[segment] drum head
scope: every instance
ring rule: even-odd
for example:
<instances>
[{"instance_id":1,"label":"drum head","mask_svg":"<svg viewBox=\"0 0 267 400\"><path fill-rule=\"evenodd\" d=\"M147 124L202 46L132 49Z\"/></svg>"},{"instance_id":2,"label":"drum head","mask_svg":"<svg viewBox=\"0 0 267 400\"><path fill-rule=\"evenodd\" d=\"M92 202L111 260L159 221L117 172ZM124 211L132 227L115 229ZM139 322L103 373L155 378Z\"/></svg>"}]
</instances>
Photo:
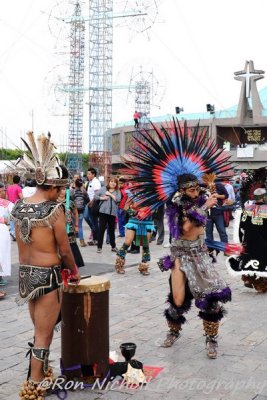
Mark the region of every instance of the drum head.
<instances>
[{"instance_id":1,"label":"drum head","mask_svg":"<svg viewBox=\"0 0 267 400\"><path fill-rule=\"evenodd\" d=\"M90 292L94 293L98 293L109 290L110 288L110 281L104 276L92 276L89 278L81 279L80 283L77 285L73 283L69 283L67 288L64 287L63 291L65 292L72 293L86 293Z\"/></svg>"}]
</instances>

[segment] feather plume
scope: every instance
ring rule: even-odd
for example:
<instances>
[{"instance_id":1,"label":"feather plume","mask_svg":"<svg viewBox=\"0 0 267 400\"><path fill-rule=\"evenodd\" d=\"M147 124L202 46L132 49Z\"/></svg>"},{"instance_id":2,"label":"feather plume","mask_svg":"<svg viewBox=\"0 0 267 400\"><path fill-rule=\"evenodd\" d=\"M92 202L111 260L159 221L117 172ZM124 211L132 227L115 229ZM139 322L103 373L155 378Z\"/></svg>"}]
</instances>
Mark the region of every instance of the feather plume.
<instances>
[{"instance_id":1,"label":"feather plume","mask_svg":"<svg viewBox=\"0 0 267 400\"><path fill-rule=\"evenodd\" d=\"M41 184L41 182L48 182L49 179L53 180L58 179L62 177L62 171L60 167L60 162L58 157L54 154L55 148L54 144L50 141L51 135L46 136L43 134L39 135L36 140L33 132L27 132L27 141L21 138L26 147L27 150L24 154L16 163L11 169L15 171L24 175L26 174L36 178L37 179L37 183ZM38 172L36 173L37 168L38 168Z\"/></svg>"},{"instance_id":2,"label":"feather plume","mask_svg":"<svg viewBox=\"0 0 267 400\"><path fill-rule=\"evenodd\" d=\"M18 163L17 165L16 163L16 169L20 169L27 170L30 168L30 164L26 161L25 162L24 158L25 157L21 158L19 162ZM35 170L35 165L34 168Z\"/></svg>"},{"instance_id":3,"label":"feather plume","mask_svg":"<svg viewBox=\"0 0 267 400\"><path fill-rule=\"evenodd\" d=\"M204 174L202 177L202 181L207 187L210 191L211 193L215 193L216 191L215 178L216 180L216 174L212 173L208 173L210 174Z\"/></svg>"},{"instance_id":4,"label":"feather plume","mask_svg":"<svg viewBox=\"0 0 267 400\"><path fill-rule=\"evenodd\" d=\"M216 174L212 173L208 173L210 174L204 174L202 177L202 179L203 183L207 185L214 184L216 178Z\"/></svg>"},{"instance_id":5,"label":"feather plume","mask_svg":"<svg viewBox=\"0 0 267 400\"><path fill-rule=\"evenodd\" d=\"M55 149L54 145L50 142L48 145L47 152L46 156L43 163L44 163L45 167L48 164L53 156Z\"/></svg>"},{"instance_id":6,"label":"feather plume","mask_svg":"<svg viewBox=\"0 0 267 400\"><path fill-rule=\"evenodd\" d=\"M36 140L37 144L38 153L39 155L40 166L43 166L43 160L44 152L43 154L44 148L45 138L44 134L42 134L38 136Z\"/></svg>"},{"instance_id":7,"label":"feather plume","mask_svg":"<svg viewBox=\"0 0 267 400\"><path fill-rule=\"evenodd\" d=\"M43 134L42 133L40 142L41 148L40 158L41 164L44 168L45 166L45 161L47 154L50 142L49 138Z\"/></svg>"},{"instance_id":8,"label":"feather plume","mask_svg":"<svg viewBox=\"0 0 267 400\"><path fill-rule=\"evenodd\" d=\"M36 167L32 159L25 153L23 156L24 163L25 162L28 164L29 168L33 169L37 168Z\"/></svg>"},{"instance_id":9,"label":"feather plume","mask_svg":"<svg viewBox=\"0 0 267 400\"><path fill-rule=\"evenodd\" d=\"M218 180L223 180L227 172L232 170L232 164L228 155L221 148L220 150L214 140L208 139L207 130L198 124L195 128L188 127L187 122L181 127L178 121L174 119L159 128L152 124L153 130L147 130L139 131L133 136L134 142L134 146L130 153L130 156L124 159L125 168L120 171L124 175L128 175L133 182L133 186L129 189L137 199L140 207L148 206L153 211L170 199L178 189L178 184L177 177L185 173L194 174L201 183L204 174L215 174Z\"/></svg>"},{"instance_id":10,"label":"feather plume","mask_svg":"<svg viewBox=\"0 0 267 400\"><path fill-rule=\"evenodd\" d=\"M30 152L35 160L39 161L39 156L36 144L34 135L32 131L30 131L26 133L28 142L26 145L26 142L22 139L24 143L25 143L27 148L30 148Z\"/></svg>"},{"instance_id":11,"label":"feather plume","mask_svg":"<svg viewBox=\"0 0 267 400\"><path fill-rule=\"evenodd\" d=\"M245 249L242 244L238 243L234 243L230 244L218 241L211 240L207 239L205 239L205 244L206 242L207 247L220 251L222 251L228 255L239 255L242 253L244 253Z\"/></svg>"},{"instance_id":12,"label":"feather plume","mask_svg":"<svg viewBox=\"0 0 267 400\"><path fill-rule=\"evenodd\" d=\"M22 138L21 139L26 147L26 148L28 152L29 157L35 162L37 162L38 158L34 157L32 151L31 147L30 147L26 141Z\"/></svg>"},{"instance_id":13,"label":"feather plume","mask_svg":"<svg viewBox=\"0 0 267 400\"><path fill-rule=\"evenodd\" d=\"M58 159L54 154L53 156L50 160L46 166L46 169L57 168L59 165L60 164Z\"/></svg>"}]
</instances>

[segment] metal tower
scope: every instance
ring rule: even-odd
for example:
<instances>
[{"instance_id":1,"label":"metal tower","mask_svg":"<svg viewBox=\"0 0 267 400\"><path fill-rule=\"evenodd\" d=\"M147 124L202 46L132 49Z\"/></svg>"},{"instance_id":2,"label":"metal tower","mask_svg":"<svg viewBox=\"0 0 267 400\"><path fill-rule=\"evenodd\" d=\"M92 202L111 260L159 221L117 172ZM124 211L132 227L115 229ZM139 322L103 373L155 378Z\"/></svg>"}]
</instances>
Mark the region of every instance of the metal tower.
<instances>
[{"instance_id":1,"label":"metal tower","mask_svg":"<svg viewBox=\"0 0 267 400\"><path fill-rule=\"evenodd\" d=\"M68 160L67 164L69 169L73 171L82 171L82 154L83 132L83 110L84 88L84 57L85 35L85 23L81 13L81 9L79 1L76 2L74 12L70 20L70 72L68 89L69 93L69 106L68 151Z\"/></svg>"},{"instance_id":2,"label":"metal tower","mask_svg":"<svg viewBox=\"0 0 267 400\"><path fill-rule=\"evenodd\" d=\"M146 78L141 74L140 78L141 79L136 81L135 88L135 110L136 110L140 113L140 117L141 123L145 121L143 120L149 118L150 114L151 84L148 79L144 79Z\"/></svg>"},{"instance_id":3,"label":"metal tower","mask_svg":"<svg viewBox=\"0 0 267 400\"><path fill-rule=\"evenodd\" d=\"M108 175L111 165L111 155L112 147L111 140L112 118L112 61L113 39L113 0L90 0L89 5L89 161L91 165L98 168L100 174Z\"/></svg>"},{"instance_id":4,"label":"metal tower","mask_svg":"<svg viewBox=\"0 0 267 400\"><path fill-rule=\"evenodd\" d=\"M130 82L134 89L133 93L134 93L135 108L134 109L140 113L140 122L142 128L146 128L149 123L150 113L151 115L151 109L155 108L155 107L160 109L160 105L165 92L165 85L160 85L158 80L153 70L149 71L150 67L145 71L141 65L138 71L134 76L132 75ZM158 105L154 104L158 101ZM161 82L163 79L161 76Z\"/></svg>"}]
</instances>

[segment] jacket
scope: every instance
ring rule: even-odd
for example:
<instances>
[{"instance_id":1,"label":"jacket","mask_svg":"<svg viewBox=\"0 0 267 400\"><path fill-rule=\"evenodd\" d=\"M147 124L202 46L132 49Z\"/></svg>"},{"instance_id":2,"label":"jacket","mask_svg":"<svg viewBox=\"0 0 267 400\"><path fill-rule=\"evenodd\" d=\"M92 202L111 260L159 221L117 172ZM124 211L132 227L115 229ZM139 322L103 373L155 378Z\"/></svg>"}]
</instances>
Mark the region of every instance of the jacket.
<instances>
[{"instance_id":1,"label":"jacket","mask_svg":"<svg viewBox=\"0 0 267 400\"><path fill-rule=\"evenodd\" d=\"M100 199L100 197L105 196L105 193L109 190L105 187L102 187L101 189L96 192L94 196L94 200L99 200L101 201L100 202L99 211L101 213L110 215L117 216L118 206L119 203L121 199L121 195L120 190L117 190L112 193L115 196L116 200L115 202L110 196L107 200L101 200Z\"/></svg>"}]
</instances>

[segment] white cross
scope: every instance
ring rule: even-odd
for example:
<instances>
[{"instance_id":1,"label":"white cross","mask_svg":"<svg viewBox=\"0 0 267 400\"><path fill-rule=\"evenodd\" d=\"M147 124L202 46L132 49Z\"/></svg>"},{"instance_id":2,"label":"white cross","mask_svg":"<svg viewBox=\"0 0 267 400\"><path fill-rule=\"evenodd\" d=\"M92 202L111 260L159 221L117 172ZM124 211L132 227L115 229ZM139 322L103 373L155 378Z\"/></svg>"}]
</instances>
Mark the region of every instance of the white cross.
<instances>
[{"instance_id":1,"label":"white cross","mask_svg":"<svg viewBox=\"0 0 267 400\"><path fill-rule=\"evenodd\" d=\"M235 75L239 75L238 76L242 75L240 78L243 80L245 80L246 90L246 98L248 98L250 97L251 85L251 78L255 76L259 77L257 78L259 79L263 78L262 74L264 74L264 71L260 70L255 70L252 62L250 61L246 61L245 69L242 71L235 72Z\"/></svg>"}]
</instances>

